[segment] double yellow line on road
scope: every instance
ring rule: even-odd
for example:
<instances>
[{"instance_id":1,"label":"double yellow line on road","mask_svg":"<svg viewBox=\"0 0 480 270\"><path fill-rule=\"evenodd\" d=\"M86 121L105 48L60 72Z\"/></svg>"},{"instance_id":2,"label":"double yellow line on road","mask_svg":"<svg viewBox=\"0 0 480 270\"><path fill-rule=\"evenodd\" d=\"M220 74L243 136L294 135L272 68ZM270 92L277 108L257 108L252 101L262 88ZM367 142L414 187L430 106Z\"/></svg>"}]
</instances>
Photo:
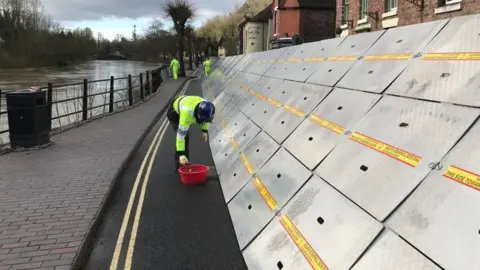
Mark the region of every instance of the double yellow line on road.
<instances>
[{"instance_id":1,"label":"double yellow line on road","mask_svg":"<svg viewBox=\"0 0 480 270\"><path fill-rule=\"evenodd\" d=\"M125 236L129 223L130 218L139 186L143 178L143 181L134 217L126 255L123 269L127 270L131 269L135 245L139 224L147 187L154 161L168 126L167 123L166 117L155 135L143 160L135 180L129 199L118 236L114 252L109 270L117 270L121 254L122 248L124 246ZM185 94L187 88L190 81L189 80L180 94L181 95Z\"/></svg>"}]
</instances>

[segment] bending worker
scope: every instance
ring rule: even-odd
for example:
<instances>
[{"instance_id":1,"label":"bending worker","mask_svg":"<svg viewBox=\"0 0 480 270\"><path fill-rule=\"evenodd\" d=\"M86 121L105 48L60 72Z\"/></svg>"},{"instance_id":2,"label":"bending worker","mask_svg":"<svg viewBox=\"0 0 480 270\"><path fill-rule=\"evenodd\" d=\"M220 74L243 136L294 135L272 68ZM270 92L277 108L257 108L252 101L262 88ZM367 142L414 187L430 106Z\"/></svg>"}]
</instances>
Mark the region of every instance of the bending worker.
<instances>
[{"instance_id":1,"label":"bending worker","mask_svg":"<svg viewBox=\"0 0 480 270\"><path fill-rule=\"evenodd\" d=\"M173 78L174 80L178 80L178 73L180 68L180 64L178 60L174 57L171 62L170 67L172 72Z\"/></svg>"},{"instance_id":2,"label":"bending worker","mask_svg":"<svg viewBox=\"0 0 480 270\"><path fill-rule=\"evenodd\" d=\"M214 104L198 96L181 96L176 98L169 108L167 113L167 117L176 134L176 151L175 155L176 169L177 171L181 165L185 165L189 163L189 129L192 124L199 123L202 133L203 142L207 142L208 136L209 123L211 123L215 114L215 108Z\"/></svg>"},{"instance_id":3,"label":"bending worker","mask_svg":"<svg viewBox=\"0 0 480 270\"><path fill-rule=\"evenodd\" d=\"M212 62L211 61L208 57L204 62L203 64L205 73L205 76L208 76L210 74Z\"/></svg>"}]
</instances>

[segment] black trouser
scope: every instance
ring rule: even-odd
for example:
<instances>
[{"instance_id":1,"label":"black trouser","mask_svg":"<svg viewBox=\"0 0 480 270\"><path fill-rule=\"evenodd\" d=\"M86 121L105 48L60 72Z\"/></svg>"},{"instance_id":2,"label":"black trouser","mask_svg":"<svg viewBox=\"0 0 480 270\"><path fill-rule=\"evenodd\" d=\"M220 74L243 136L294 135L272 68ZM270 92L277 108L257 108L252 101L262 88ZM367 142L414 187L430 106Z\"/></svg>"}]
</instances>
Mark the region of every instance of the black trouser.
<instances>
[{"instance_id":1,"label":"black trouser","mask_svg":"<svg viewBox=\"0 0 480 270\"><path fill-rule=\"evenodd\" d=\"M173 107L173 101L167 112L167 117L171 125L175 132L176 134L178 129L179 123L179 114L175 112L174 108ZM179 158L181 155L185 155L189 160L189 135L188 132L185 138L185 151L183 152L179 152L175 151L175 155L174 155L176 167L178 168L179 166Z\"/></svg>"}]
</instances>

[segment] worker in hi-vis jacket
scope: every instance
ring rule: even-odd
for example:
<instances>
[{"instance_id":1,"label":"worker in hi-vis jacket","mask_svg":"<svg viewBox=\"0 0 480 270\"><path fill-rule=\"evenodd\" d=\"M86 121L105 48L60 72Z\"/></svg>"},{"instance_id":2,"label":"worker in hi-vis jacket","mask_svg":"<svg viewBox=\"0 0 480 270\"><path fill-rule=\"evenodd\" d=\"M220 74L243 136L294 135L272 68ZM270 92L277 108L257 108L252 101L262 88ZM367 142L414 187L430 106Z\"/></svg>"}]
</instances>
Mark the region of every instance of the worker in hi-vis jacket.
<instances>
[{"instance_id":1,"label":"worker in hi-vis jacket","mask_svg":"<svg viewBox=\"0 0 480 270\"><path fill-rule=\"evenodd\" d=\"M215 108L214 104L198 96L178 96L169 107L167 114L167 117L176 134L176 144L175 159L176 165L175 169L178 170L180 166L187 165L189 162L189 129L192 124L198 123L201 129L203 141L207 143L208 137L209 122L211 123L215 114Z\"/></svg>"},{"instance_id":2,"label":"worker in hi-vis jacket","mask_svg":"<svg viewBox=\"0 0 480 270\"><path fill-rule=\"evenodd\" d=\"M174 57L171 62L170 67L170 68L172 72L172 76L174 80L178 80L178 75L180 68L180 64L178 60Z\"/></svg>"},{"instance_id":3,"label":"worker in hi-vis jacket","mask_svg":"<svg viewBox=\"0 0 480 270\"><path fill-rule=\"evenodd\" d=\"M205 76L209 76L209 75L211 71L212 62L211 61L208 57L204 62L203 64L204 68Z\"/></svg>"}]
</instances>

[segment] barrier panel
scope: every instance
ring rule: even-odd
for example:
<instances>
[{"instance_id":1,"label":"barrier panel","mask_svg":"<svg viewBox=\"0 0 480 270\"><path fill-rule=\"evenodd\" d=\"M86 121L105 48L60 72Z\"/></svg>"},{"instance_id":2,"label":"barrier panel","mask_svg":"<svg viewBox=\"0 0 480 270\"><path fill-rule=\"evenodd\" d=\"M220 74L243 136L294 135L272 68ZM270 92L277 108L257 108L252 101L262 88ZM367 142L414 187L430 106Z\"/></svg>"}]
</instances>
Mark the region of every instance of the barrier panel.
<instances>
[{"instance_id":1,"label":"barrier panel","mask_svg":"<svg viewBox=\"0 0 480 270\"><path fill-rule=\"evenodd\" d=\"M279 48L281 49L272 50L264 52L259 52L252 55L252 58L250 64L244 71L250 73L254 74L263 75L273 64L275 59L279 58L286 50L286 48Z\"/></svg>"},{"instance_id":2,"label":"barrier panel","mask_svg":"<svg viewBox=\"0 0 480 270\"><path fill-rule=\"evenodd\" d=\"M306 43L300 46L288 47L292 52L290 57L286 54L276 61L276 63L268 70L266 75L268 76L302 82L306 81L319 66L319 64L324 62L328 56L330 56L335 50L344 40L343 36L342 38L330 39L312 43Z\"/></svg>"},{"instance_id":3,"label":"barrier panel","mask_svg":"<svg viewBox=\"0 0 480 270\"><path fill-rule=\"evenodd\" d=\"M329 269L349 269L382 229L382 224L364 212L318 177L314 176L288 204L279 216L271 222L259 238L244 251L245 259L249 269L273 269L281 264L286 269ZM299 249L307 256L307 260L294 250ZM304 242L301 238L308 239L308 243ZM289 238L296 239L292 242Z\"/></svg>"},{"instance_id":4,"label":"barrier panel","mask_svg":"<svg viewBox=\"0 0 480 270\"><path fill-rule=\"evenodd\" d=\"M260 117L267 118L269 111L271 114L273 107L269 105L272 104L268 102L268 97L273 90L279 87L283 80L269 77L263 77L257 81L257 83L250 87L249 91L254 94L245 105L241 109L244 114L248 117L255 116L258 122ZM270 110L267 109L270 108Z\"/></svg>"},{"instance_id":5,"label":"barrier panel","mask_svg":"<svg viewBox=\"0 0 480 270\"><path fill-rule=\"evenodd\" d=\"M431 166L442 158L460 138L480 113L476 109L402 98L397 97L385 96L379 102L342 140L316 169L317 174L380 221L384 221L387 216L397 207L431 170Z\"/></svg>"},{"instance_id":6,"label":"barrier panel","mask_svg":"<svg viewBox=\"0 0 480 270\"><path fill-rule=\"evenodd\" d=\"M390 94L422 99L468 105L478 107L480 106L480 91L478 91L480 84L480 52L480 44L478 41L478 36L480 29L480 19L478 15L457 17L451 20L432 42L421 57L409 65L405 71L393 84L386 92Z\"/></svg>"},{"instance_id":7,"label":"barrier panel","mask_svg":"<svg viewBox=\"0 0 480 270\"><path fill-rule=\"evenodd\" d=\"M359 35L355 35L347 38L334 50L330 54L323 63L320 64L313 73L305 82L329 86L335 86L338 81L342 78L367 50L386 32L382 30Z\"/></svg>"},{"instance_id":8,"label":"barrier panel","mask_svg":"<svg viewBox=\"0 0 480 270\"><path fill-rule=\"evenodd\" d=\"M410 27L405 27L395 28L385 32L385 34L362 56L362 61L358 61L346 75L338 82L337 87L360 90L377 93L382 93L407 66L410 59L419 57L420 52L424 50L426 45L431 41L446 24L448 20L440 20L417 25L414 32Z\"/></svg>"},{"instance_id":9,"label":"barrier panel","mask_svg":"<svg viewBox=\"0 0 480 270\"><path fill-rule=\"evenodd\" d=\"M307 169L290 154L281 147L264 166L255 174L250 182L232 199L228 205L241 250L262 230L275 215L275 211L283 207L305 182L311 176L311 172Z\"/></svg>"},{"instance_id":10,"label":"barrier panel","mask_svg":"<svg viewBox=\"0 0 480 270\"><path fill-rule=\"evenodd\" d=\"M269 100L276 100L275 104L279 104L276 106L283 106L283 110L275 110L273 114L266 120L264 128L265 131L280 144L300 125L303 120L318 104L322 100L326 97L332 88L328 87L290 81L284 81L273 94Z\"/></svg>"},{"instance_id":11,"label":"barrier panel","mask_svg":"<svg viewBox=\"0 0 480 270\"><path fill-rule=\"evenodd\" d=\"M247 55L228 57L215 63L213 73L202 81L204 97L215 102L218 112L210 131L210 144L225 200L228 207L242 254L249 269L476 269L480 268L480 226L480 143L480 79L479 53L480 14L454 18L311 43Z\"/></svg>"},{"instance_id":12,"label":"barrier panel","mask_svg":"<svg viewBox=\"0 0 480 270\"><path fill-rule=\"evenodd\" d=\"M392 231L387 229L379 237L370 249L352 269L353 270L391 269L393 268L398 269L411 269L434 270L440 270L441 268L436 265L425 257Z\"/></svg>"},{"instance_id":13,"label":"barrier panel","mask_svg":"<svg viewBox=\"0 0 480 270\"><path fill-rule=\"evenodd\" d=\"M341 139L343 134L354 126L373 106L381 97L380 95L336 88L325 99L313 112L308 118L308 121L303 121L290 137L285 141L284 146L293 154L308 168L312 170L330 153Z\"/></svg>"},{"instance_id":14,"label":"barrier panel","mask_svg":"<svg viewBox=\"0 0 480 270\"><path fill-rule=\"evenodd\" d=\"M478 141L480 137L480 122L477 123L441 162L404 204L395 212L387 224L413 245L446 269L471 269L480 265L480 259L476 251L480 250L480 243L477 239L480 233L480 210L478 206L480 202L480 173L479 169L480 151L480 145Z\"/></svg>"},{"instance_id":15,"label":"barrier panel","mask_svg":"<svg viewBox=\"0 0 480 270\"><path fill-rule=\"evenodd\" d=\"M242 153L227 170L225 170L220 180L226 202L229 202L251 178L273 155L279 148L279 145L269 136L265 132L261 132L243 149Z\"/></svg>"}]
</instances>

